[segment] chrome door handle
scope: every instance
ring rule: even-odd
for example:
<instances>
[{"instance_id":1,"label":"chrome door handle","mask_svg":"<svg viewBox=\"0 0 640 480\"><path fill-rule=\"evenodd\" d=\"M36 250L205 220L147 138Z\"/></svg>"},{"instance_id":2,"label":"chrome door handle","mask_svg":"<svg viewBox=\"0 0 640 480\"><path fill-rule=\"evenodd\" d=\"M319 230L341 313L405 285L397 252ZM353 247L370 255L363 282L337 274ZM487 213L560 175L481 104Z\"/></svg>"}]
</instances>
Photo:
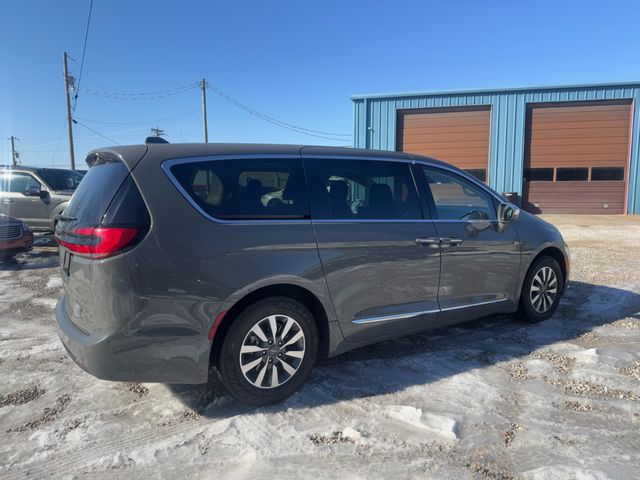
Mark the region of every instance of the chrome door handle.
<instances>
[{"instance_id":1,"label":"chrome door handle","mask_svg":"<svg viewBox=\"0 0 640 480\"><path fill-rule=\"evenodd\" d=\"M415 243L422 246L426 246L439 245L440 243L440 239L435 237L430 237L428 238L422 237L414 240Z\"/></svg>"},{"instance_id":2,"label":"chrome door handle","mask_svg":"<svg viewBox=\"0 0 640 480\"><path fill-rule=\"evenodd\" d=\"M3 200L2 198L2 203L7 204L12 204L15 202L11 199L5 198Z\"/></svg>"},{"instance_id":3,"label":"chrome door handle","mask_svg":"<svg viewBox=\"0 0 640 480\"><path fill-rule=\"evenodd\" d=\"M444 245L455 246L459 245L463 243L463 240L458 238L442 237L440 239L440 243Z\"/></svg>"}]
</instances>

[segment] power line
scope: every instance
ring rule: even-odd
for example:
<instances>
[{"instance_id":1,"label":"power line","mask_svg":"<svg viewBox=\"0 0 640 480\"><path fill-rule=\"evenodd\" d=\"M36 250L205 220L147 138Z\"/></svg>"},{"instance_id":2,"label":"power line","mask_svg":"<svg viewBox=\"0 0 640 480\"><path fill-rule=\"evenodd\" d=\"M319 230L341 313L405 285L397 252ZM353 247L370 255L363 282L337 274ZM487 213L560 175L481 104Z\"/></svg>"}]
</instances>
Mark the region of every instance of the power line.
<instances>
[{"instance_id":1,"label":"power line","mask_svg":"<svg viewBox=\"0 0 640 480\"><path fill-rule=\"evenodd\" d=\"M194 114L201 111L201 109L196 109L191 111L176 115L171 117L167 117L163 118L144 121L128 122L111 122L107 121L95 120L85 118L75 117L73 118L79 119L85 122L101 124L122 125L134 125L141 124L155 123L172 120Z\"/></svg>"},{"instance_id":2,"label":"power line","mask_svg":"<svg viewBox=\"0 0 640 480\"><path fill-rule=\"evenodd\" d=\"M150 100L159 98L163 98L184 93L193 89L198 88L196 84L180 87L173 89L164 90L152 92L124 93L119 92L101 91L86 87L81 90L95 96L110 98L120 100L129 100L133 101L146 100Z\"/></svg>"},{"instance_id":3,"label":"power line","mask_svg":"<svg viewBox=\"0 0 640 480\"><path fill-rule=\"evenodd\" d=\"M93 0L91 0L90 5L88 17L86 27L84 40L81 60L80 69L78 77L77 87L74 99L73 111L75 112L80 86L82 76L86 50L89 31L93 6Z\"/></svg>"},{"instance_id":4,"label":"power line","mask_svg":"<svg viewBox=\"0 0 640 480\"><path fill-rule=\"evenodd\" d=\"M207 82L207 86L215 93L234 105L259 118L268 122L295 132L314 137L344 142L348 142L347 138L334 138L337 137L351 137L351 134L335 133L309 129L281 121L258 111L242 103L211 83Z\"/></svg>"},{"instance_id":5,"label":"power line","mask_svg":"<svg viewBox=\"0 0 640 480\"><path fill-rule=\"evenodd\" d=\"M107 140L118 145L120 145L120 143L106 136L86 125L74 119L72 123L78 124L89 130L94 133Z\"/></svg>"}]
</instances>

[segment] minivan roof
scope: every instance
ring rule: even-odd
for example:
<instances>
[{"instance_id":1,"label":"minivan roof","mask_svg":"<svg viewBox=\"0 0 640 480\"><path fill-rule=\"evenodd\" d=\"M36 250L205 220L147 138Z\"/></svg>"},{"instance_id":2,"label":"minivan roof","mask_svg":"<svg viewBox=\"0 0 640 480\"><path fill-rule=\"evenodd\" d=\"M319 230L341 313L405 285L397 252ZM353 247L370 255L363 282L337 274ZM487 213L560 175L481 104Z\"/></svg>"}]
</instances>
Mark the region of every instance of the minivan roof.
<instances>
[{"instance_id":1,"label":"minivan roof","mask_svg":"<svg viewBox=\"0 0 640 480\"><path fill-rule=\"evenodd\" d=\"M146 161L159 162L169 159L208 156L233 155L296 155L302 153L308 155L364 157L377 158L415 159L422 161L427 161L434 164L447 164L434 159L417 155L411 155L401 152L361 149L346 147L274 144L230 143L176 143L172 144L153 144L109 147L95 150L89 153L87 157L88 160L97 154L107 152L115 154L132 168L143 155Z\"/></svg>"}]
</instances>

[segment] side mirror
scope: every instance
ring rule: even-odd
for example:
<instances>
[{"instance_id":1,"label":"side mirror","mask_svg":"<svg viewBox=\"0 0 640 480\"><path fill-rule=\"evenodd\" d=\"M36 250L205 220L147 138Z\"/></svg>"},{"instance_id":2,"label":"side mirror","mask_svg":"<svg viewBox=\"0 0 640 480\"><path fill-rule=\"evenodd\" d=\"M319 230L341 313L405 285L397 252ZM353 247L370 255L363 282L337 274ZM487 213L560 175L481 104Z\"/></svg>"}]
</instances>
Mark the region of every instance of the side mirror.
<instances>
[{"instance_id":1,"label":"side mirror","mask_svg":"<svg viewBox=\"0 0 640 480\"><path fill-rule=\"evenodd\" d=\"M518 216L519 212L519 208L511 204L505 203L501 203L498 208L498 216L499 222L505 224L510 222Z\"/></svg>"},{"instance_id":2,"label":"side mirror","mask_svg":"<svg viewBox=\"0 0 640 480\"><path fill-rule=\"evenodd\" d=\"M40 197L43 191L40 186L32 185L28 185L23 193L27 196L36 196Z\"/></svg>"}]
</instances>

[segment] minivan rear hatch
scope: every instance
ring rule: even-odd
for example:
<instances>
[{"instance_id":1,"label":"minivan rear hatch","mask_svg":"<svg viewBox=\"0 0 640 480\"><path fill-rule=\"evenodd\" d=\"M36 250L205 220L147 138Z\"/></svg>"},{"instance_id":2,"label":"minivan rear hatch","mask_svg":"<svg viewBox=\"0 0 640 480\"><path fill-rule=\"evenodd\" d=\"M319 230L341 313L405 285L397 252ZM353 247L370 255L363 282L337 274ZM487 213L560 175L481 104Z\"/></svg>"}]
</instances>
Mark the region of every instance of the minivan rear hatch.
<instances>
[{"instance_id":1,"label":"minivan rear hatch","mask_svg":"<svg viewBox=\"0 0 640 480\"><path fill-rule=\"evenodd\" d=\"M109 303L114 297L111 293L126 291L128 283L126 264L123 254L135 246L146 234L150 227L150 216L128 167L116 152L92 152L87 159L89 170L80 183L64 212L58 219L54 235L60 247L61 274L65 291L64 307L69 320L85 334L90 334L99 329L112 327L108 313L119 307Z\"/></svg>"}]
</instances>

